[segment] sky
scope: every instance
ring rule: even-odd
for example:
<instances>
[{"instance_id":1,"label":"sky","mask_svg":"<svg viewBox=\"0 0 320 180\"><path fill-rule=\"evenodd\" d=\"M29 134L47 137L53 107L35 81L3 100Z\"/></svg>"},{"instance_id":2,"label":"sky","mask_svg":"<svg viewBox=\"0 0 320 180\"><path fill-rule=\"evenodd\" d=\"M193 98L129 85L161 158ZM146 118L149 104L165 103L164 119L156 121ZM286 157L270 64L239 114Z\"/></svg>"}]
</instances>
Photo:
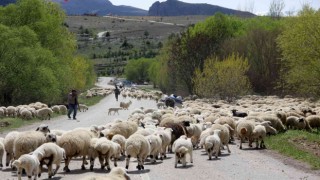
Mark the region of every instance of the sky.
<instances>
[{"instance_id":1,"label":"sky","mask_svg":"<svg viewBox=\"0 0 320 180\"><path fill-rule=\"evenodd\" d=\"M267 13L269 9L269 6L272 1L273 0L179 0L181 1L189 3L204 3L221 6L224 7L239 10L253 9L254 10L250 12L252 12L259 15L263 15ZM285 8L283 12L290 11L299 11L301 8L302 4L308 3L312 8L319 9L320 7L320 0L283 0L285 4ZM115 5L127 5L140 8L143 9L148 10L149 8L156 0L109 0ZM158 0L162 2L166 0Z\"/></svg>"}]
</instances>

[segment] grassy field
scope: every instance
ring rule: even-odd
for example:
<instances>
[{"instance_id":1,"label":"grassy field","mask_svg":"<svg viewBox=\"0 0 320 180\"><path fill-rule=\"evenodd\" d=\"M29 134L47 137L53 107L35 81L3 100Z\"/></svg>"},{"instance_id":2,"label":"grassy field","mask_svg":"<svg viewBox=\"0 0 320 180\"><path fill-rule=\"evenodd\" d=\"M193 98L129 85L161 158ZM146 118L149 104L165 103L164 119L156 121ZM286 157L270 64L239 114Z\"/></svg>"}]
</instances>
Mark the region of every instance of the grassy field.
<instances>
[{"instance_id":1,"label":"grassy field","mask_svg":"<svg viewBox=\"0 0 320 180\"><path fill-rule=\"evenodd\" d=\"M320 131L311 133L304 131L290 130L285 133L276 135L277 136L272 136L268 137L265 141L267 148L274 150L282 154L307 163L310 164L313 169L320 169Z\"/></svg>"}]
</instances>

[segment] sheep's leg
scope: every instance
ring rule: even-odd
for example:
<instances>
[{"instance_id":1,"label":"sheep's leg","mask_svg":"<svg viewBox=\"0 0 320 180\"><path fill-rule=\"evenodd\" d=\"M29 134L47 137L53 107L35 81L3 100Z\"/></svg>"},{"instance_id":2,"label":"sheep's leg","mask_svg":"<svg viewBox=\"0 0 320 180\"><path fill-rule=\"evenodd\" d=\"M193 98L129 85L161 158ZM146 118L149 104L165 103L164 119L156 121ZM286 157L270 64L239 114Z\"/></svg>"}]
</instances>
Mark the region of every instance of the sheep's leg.
<instances>
[{"instance_id":1,"label":"sheep's leg","mask_svg":"<svg viewBox=\"0 0 320 180\"><path fill-rule=\"evenodd\" d=\"M20 166L17 171L18 175L18 180L21 180L22 168Z\"/></svg>"},{"instance_id":2,"label":"sheep's leg","mask_svg":"<svg viewBox=\"0 0 320 180\"><path fill-rule=\"evenodd\" d=\"M105 168L104 159L100 154L99 156L99 160L101 167L101 169L104 169Z\"/></svg>"},{"instance_id":3,"label":"sheep's leg","mask_svg":"<svg viewBox=\"0 0 320 180\"><path fill-rule=\"evenodd\" d=\"M124 168L128 169L129 168L129 164L131 156L129 154L126 158L126 167Z\"/></svg>"},{"instance_id":4,"label":"sheep's leg","mask_svg":"<svg viewBox=\"0 0 320 180\"><path fill-rule=\"evenodd\" d=\"M33 179L32 178L32 176L33 170L29 169L28 167L27 169L25 169L28 179L29 180Z\"/></svg>"},{"instance_id":5,"label":"sheep's leg","mask_svg":"<svg viewBox=\"0 0 320 180\"><path fill-rule=\"evenodd\" d=\"M117 162L118 158L114 157L114 166L117 167Z\"/></svg>"},{"instance_id":6,"label":"sheep's leg","mask_svg":"<svg viewBox=\"0 0 320 180\"><path fill-rule=\"evenodd\" d=\"M179 158L177 154L175 154L175 168L177 168L177 163L178 165Z\"/></svg>"},{"instance_id":7,"label":"sheep's leg","mask_svg":"<svg viewBox=\"0 0 320 180\"><path fill-rule=\"evenodd\" d=\"M137 157L138 164L136 168L140 171L141 169L141 158L142 157L138 156Z\"/></svg>"},{"instance_id":8,"label":"sheep's leg","mask_svg":"<svg viewBox=\"0 0 320 180\"><path fill-rule=\"evenodd\" d=\"M70 172L70 169L68 168L71 158L72 157L67 157L67 159L65 159L65 166L63 170L67 172Z\"/></svg>"},{"instance_id":9,"label":"sheep's leg","mask_svg":"<svg viewBox=\"0 0 320 180\"><path fill-rule=\"evenodd\" d=\"M56 168L53 174L53 176L56 174L60 167L60 163L58 163L57 165L56 163Z\"/></svg>"},{"instance_id":10,"label":"sheep's leg","mask_svg":"<svg viewBox=\"0 0 320 180\"><path fill-rule=\"evenodd\" d=\"M190 162L193 163L193 157L192 148L190 152L189 151L190 158Z\"/></svg>"},{"instance_id":11,"label":"sheep's leg","mask_svg":"<svg viewBox=\"0 0 320 180\"><path fill-rule=\"evenodd\" d=\"M110 156L109 155L107 156L106 157L105 159L106 161L107 170L110 171L111 170L110 165ZM115 159L116 159L116 158L115 157Z\"/></svg>"},{"instance_id":12,"label":"sheep's leg","mask_svg":"<svg viewBox=\"0 0 320 180\"><path fill-rule=\"evenodd\" d=\"M242 144L244 140L242 137L240 140L240 149L242 149Z\"/></svg>"},{"instance_id":13,"label":"sheep's leg","mask_svg":"<svg viewBox=\"0 0 320 180\"><path fill-rule=\"evenodd\" d=\"M228 144L226 144L226 146L229 154L230 153L232 152L230 150Z\"/></svg>"},{"instance_id":14,"label":"sheep's leg","mask_svg":"<svg viewBox=\"0 0 320 180\"><path fill-rule=\"evenodd\" d=\"M186 167L186 163L187 165L186 160L186 154L184 154L184 156L182 158L182 163L183 167ZM191 153L190 155L190 156L192 160Z\"/></svg>"},{"instance_id":15,"label":"sheep's leg","mask_svg":"<svg viewBox=\"0 0 320 180\"><path fill-rule=\"evenodd\" d=\"M10 163L11 159L11 153L6 153L6 166L8 167Z\"/></svg>"},{"instance_id":16,"label":"sheep's leg","mask_svg":"<svg viewBox=\"0 0 320 180\"><path fill-rule=\"evenodd\" d=\"M82 160L83 159L82 163L81 170L85 170L86 169L85 166L86 162L87 164L86 160L86 156L83 156Z\"/></svg>"},{"instance_id":17,"label":"sheep's leg","mask_svg":"<svg viewBox=\"0 0 320 180\"><path fill-rule=\"evenodd\" d=\"M257 138L256 143L256 149L260 148L259 147L259 140Z\"/></svg>"},{"instance_id":18,"label":"sheep's leg","mask_svg":"<svg viewBox=\"0 0 320 180\"><path fill-rule=\"evenodd\" d=\"M261 140L260 147L261 148L266 148L266 147L263 140Z\"/></svg>"},{"instance_id":19,"label":"sheep's leg","mask_svg":"<svg viewBox=\"0 0 320 180\"><path fill-rule=\"evenodd\" d=\"M90 157L90 170L93 171L94 164L95 158L94 157Z\"/></svg>"},{"instance_id":20,"label":"sheep's leg","mask_svg":"<svg viewBox=\"0 0 320 180\"><path fill-rule=\"evenodd\" d=\"M37 180L37 176L40 170L39 166L34 170L33 174L34 172L34 180Z\"/></svg>"},{"instance_id":21,"label":"sheep's leg","mask_svg":"<svg viewBox=\"0 0 320 180\"><path fill-rule=\"evenodd\" d=\"M205 151L207 151L209 160L211 160L211 156L212 148L209 148Z\"/></svg>"}]
</instances>

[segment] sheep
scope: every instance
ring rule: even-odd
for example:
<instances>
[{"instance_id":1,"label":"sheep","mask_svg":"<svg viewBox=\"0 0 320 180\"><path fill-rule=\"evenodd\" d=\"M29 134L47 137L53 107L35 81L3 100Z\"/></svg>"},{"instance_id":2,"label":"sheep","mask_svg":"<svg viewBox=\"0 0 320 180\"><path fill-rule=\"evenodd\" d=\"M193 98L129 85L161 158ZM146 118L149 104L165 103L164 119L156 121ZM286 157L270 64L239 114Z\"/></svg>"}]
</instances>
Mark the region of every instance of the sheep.
<instances>
[{"instance_id":1,"label":"sheep","mask_svg":"<svg viewBox=\"0 0 320 180\"><path fill-rule=\"evenodd\" d=\"M48 162L46 164L48 168L48 174L49 178L50 178L56 174L60 167L61 161L66 158L65 155L65 150L54 143L47 143L43 144L34 151L33 150L32 155L36 156L38 159L40 163L40 167L39 178L41 175L41 170L42 164L44 164L47 160ZM54 172L52 172L52 164L56 164L56 168Z\"/></svg>"},{"instance_id":2,"label":"sheep","mask_svg":"<svg viewBox=\"0 0 320 180\"><path fill-rule=\"evenodd\" d=\"M112 141L119 144L121 148L121 154L124 155L125 151L125 146L126 138L124 136L117 134L118 135L114 135L111 140Z\"/></svg>"},{"instance_id":3,"label":"sheep","mask_svg":"<svg viewBox=\"0 0 320 180\"><path fill-rule=\"evenodd\" d=\"M90 142L91 138L99 137L97 136L99 135L94 132L83 129L77 129L79 130L74 130L66 133L62 135L58 142L58 145L64 149L66 155L64 171L69 172L70 172L69 165L71 158L77 156L83 156L83 159L81 169L85 171L85 166L84 166L86 158L88 154L88 150L90 146Z\"/></svg>"},{"instance_id":4,"label":"sheep","mask_svg":"<svg viewBox=\"0 0 320 180\"><path fill-rule=\"evenodd\" d=\"M221 124L222 125L227 124L233 129L235 129L235 124L236 126L234 119L230 117L222 117L218 119L213 123L217 124ZM230 131L230 141L233 141L234 139L234 131Z\"/></svg>"},{"instance_id":5,"label":"sheep","mask_svg":"<svg viewBox=\"0 0 320 180\"><path fill-rule=\"evenodd\" d=\"M202 129L202 125L200 124L191 124L190 127L186 127L188 133L191 138L193 146L194 147L196 148L198 145L199 140L201 135Z\"/></svg>"},{"instance_id":6,"label":"sheep","mask_svg":"<svg viewBox=\"0 0 320 180\"><path fill-rule=\"evenodd\" d=\"M266 130L265 126L259 124L255 126L253 130L251 135L249 144L253 143L252 142L252 141L256 141L256 149L261 148L266 148L264 144L264 138L265 138L267 133ZM259 139L260 141L260 147L259 144Z\"/></svg>"},{"instance_id":7,"label":"sheep","mask_svg":"<svg viewBox=\"0 0 320 180\"><path fill-rule=\"evenodd\" d=\"M139 170L144 169L144 162L147 157L150 153L150 145L147 139L143 136L139 134L132 134L127 140L125 145L126 155L127 155L126 160L126 169L130 168L129 167L129 162L131 157L136 157L138 161L138 164L136 168Z\"/></svg>"},{"instance_id":8,"label":"sheep","mask_svg":"<svg viewBox=\"0 0 320 180\"><path fill-rule=\"evenodd\" d=\"M218 129L214 130L214 131L213 135L208 136L205 140L205 149L208 154L209 158L210 161L212 158L212 153L215 152L215 156L216 160L220 151L221 143L220 136L221 130Z\"/></svg>"},{"instance_id":9,"label":"sheep","mask_svg":"<svg viewBox=\"0 0 320 180\"><path fill-rule=\"evenodd\" d=\"M171 145L172 147L172 145L176 139L178 139L180 136L185 135L188 137L188 133L186 127L190 126L190 123L185 121L181 123L167 123L164 127L173 129L172 130ZM171 149L168 150L171 152Z\"/></svg>"},{"instance_id":10,"label":"sheep","mask_svg":"<svg viewBox=\"0 0 320 180\"><path fill-rule=\"evenodd\" d=\"M264 121L268 121L271 122L273 128L274 127L277 131L282 132L286 131L286 129L279 118L277 116L273 115L262 115L264 116L260 116L258 117Z\"/></svg>"},{"instance_id":11,"label":"sheep","mask_svg":"<svg viewBox=\"0 0 320 180\"><path fill-rule=\"evenodd\" d=\"M56 140L57 140L55 135L49 133L45 135L44 134L44 133L36 131L28 131L24 132L20 132L13 142L13 154L15 159L18 159L21 155L29 153L33 151L43 144L47 142L56 142Z\"/></svg>"},{"instance_id":12,"label":"sheep","mask_svg":"<svg viewBox=\"0 0 320 180\"><path fill-rule=\"evenodd\" d=\"M307 129L305 130L311 131L311 128L308 121L303 117L289 116L286 121L287 130L288 129L296 129L300 130Z\"/></svg>"},{"instance_id":13,"label":"sheep","mask_svg":"<svg viewBox=\"0 0 320 180\"><path fill-rule=\"evenodd\" d=\"M57 105L53 106L51 108L54 113L58 113L59 115L60 111L60 107Z\"/></svg>"},{"instance_id":14,"label":"sheep","mask_svg":"<svg viewBox=\"0 0 320 180\"><path fill-rule=\"evenodd\" d=\"M109 174L105 176L88 176L84 178L80 179L83 180L130 180L130 178L126 172L127 171L123 168L119 167L114 167L116 168L113 168Z\"/></svg>"},{"instance_id":15,"label":"sheep","mask_svg":"<svg viewBox=\"0 0 320 180\"><path fill-rule=\"evenodd\" d=\"M106 164L108 170L110 171L111 170L110 166L110 162L109 162L111 157L114 157L114 166L117 167L117 159L121 158L120 157L121 152L121 148L119 144L109 140L107 138L103 137L97 140L94 146L94 149L98 152L99 156L100 163L101 165L101 169L105 169L104 168ZM90 168L92 171L93 169L93 163L92 161ZM105 159L106 163L104 165L103 161L105 157Z\"/></svg>"},{"instance_id":16,"label":"sheep","mask_svg":"<svg viewBox=\"0 0 320 180\"><path fill-rule=\"evenodd\" d=\"M50 118L53 113L53 111L49 108L41 108L43 109L38 109L36 112L37 116L42 120L48 120L46 119L50 120Z\"/></svg>"},{"instance_id":17,"label":"sheep","mask_svg":"<svg viewBox=\"0 0 320 180\"><path fill-rule=\"evenodd\" d=\"M229 145L228 144L230 140L230 132L235 130L233 129L227 124L222 125L218 124L213 124L211 128L213 131L216 130L221 130L220 135L219 133L221 142L222 145L221 146L225 145L227 147L228 153L232 153L231 152L229 148Z\"/></svg>"},{"instance_id":18,"label":"sheep","mask_svg":"<svg viewBox=\"0 0 320 180\"><path fill-rule=\"evenodd\" d=\"M120 122L113 125L110 129L108 133L108 134L104 135L109 139L112 139L113 136L117 134L119 134L125 137L125 138L129 138L129 136L136 132L138 129L138 125L136 123L132 122L128 121L130 122Z\"/></svg>"},{"instance_id":19,"label":"sheep","mask_svg":"<svg viewBox=\"0 0 320 180\"><path fill-rule=\"evenodd\" d=\"M230 112L232 112L233 116L238 117L244 117L248 116L248 114L244 112L236 112L238 111L234 109Z\"/></svg>"},{"instance_id":20,"label":"sheep","mask_svg":"<svg viewBox=\"0 0 320 180\"><path fill-rule=\"evenodd\" d=\"M0 108L0 118L2 118L6 116L6 113L5 109Z\"/></svg>"},{"instance_id":21,"label":"sheep","mask_svg":"<svg viewBox=\"0 0 320 180\"><path fill-rule=\"evenodd\" d=\"M37 178L38 172L39 174L39 169L40 163L36 156L28 154L24 154L12 163L12 165L18 169L18 180L21 180L22 169L25 169L26 173L28 177L28 180L31 180L33 173L34 175L34 179L36 180Z\"/></svg>"},{"instance_id":22,"label":"sheep","mask_svg":"<svg viewBox=\"0 0 320 180\"><path fill-rule=\"evenodd\" d=\"M186 168L186 154L189 154L190 156L190 162L193 163L193 148L192 143L190 137L188 140L187 136L181 136L181 137L177 139L174 143L172 148L174 153L175 153L175 168L177 168L178 161L181 161L184 168L185 166Z\"/></svg>"},{"instance_id":23,"label":"sheep","mask_svg":"<svg viewBox=\"0 0 320 180\"><path fill-rule=\"evenodd\" d=\"M277 134L277 130L272 127L271 124L272 126L271 122L267 121L263 122L262 122L259 124L263 126L267 129L266 130L267 135L276 135Z\"/></svg>"},{"instance_id":24,"label":"sheep","mask_svg":"<svg viewBox=\"0 0 320 180\"><path fill-rule=\"evenodd\" d=\"M3 166L3 162L2 161L5 149L4 144L4 138L0 138L0 168L4 167Z\"/></svg>"},{"instance_id":25,"label":"sheep","mask_svg":"<svg viewBox=\"0 0 320 180\"><path fill-rule=\"evenodd\" d=\"M245 138L251 139L250 138L252 133L254 129L255 125L253 121L242 121L240 122L239 122L236 128L237 135L239 136L240 140L240 149L242 149L242 143L243 143ZM249 145L250 147L250 144Z\"/></svg>"},{"instance_id":26,"label":"sheep","mask_svg":"<svg viewBox=\"0 0 320 180\"><path fill-rule=\"evenodd\" d=\"M165 105L165 103L163 102L158 102L157 105L158 110L159 109L164 107Z\"/></svg>"},{"instance_id":27,"label":"sheep","mask_svg":"<svg viewBox=\"0 0 320 180\"><path fill-rule=\"evenodd\" d=\"M153 134L151 135L150 135L146 137L150 144L150 154L151 162L154 163L156 162L156 159L155 158L160 154L162 146L162 142L161 135ZM163 159L162 154L160 158L162 161Z\"/></svg>"},{"instance_id":28,"label":"sheep","mask_svg":"<svg viewBox=\"0 0 320 180\"><path fill-rule=\"evenodd\" d=\"M81 109L84 113L85 112L89 109L88 108L85 104L79 104L78 108L81 113Z\"/></svg>"},{"instance_id":29,"label":"sheep","mask_svg":"<svg viewBox=\"0 0 320 180\"><path fill-rule=\"evenodd\" d=\"M17 109L13 106L9 106L6 108L7 116L10 117L16 117L17 115L17 111L16 113Z\"/></svg>"},{"instance_id":30,"label":"sheep","mask_svg":"<svg viewBox=\"0 0 320 180\"><path fill-rule=\"evenodd\" d=\"M31 111L27 110L28 109L24 109L22 110L20 115L22 119L24 119L28 120L32 119L32 115Z\"/></svg>"},{"instance_id":31,"label":"sheep","mask_svg":"<svg viewBox=\"0 0 320 180\"><path fill-rule=\"evenodd\" d=\"M120 107L124 109L124 110L128 110L129 106L132 104L131 100L128 102L120 102Z\"/></svg>"},{"instance_id":32,"label":"sheep","mask_svg":"<svg viewBox=\"0 0 320 180\"><path fill-rule=\"evenodd\" d=\"M42 124L38 126L36 130L37 131L39 131L45 134L50 133L50 129L49 129L48 125L44 124Z\"/></svg>"},{"instance_id":33,"label":"sheep","mask_svg":"<svg viewBox=\"0 0 320 180\"><path fill-rule=\"evenodd\" d=\"M320 127L320 116L318 115L313 115L306 117L306 120L309 124L311 128L315 128L319 129Z\"/></svg>"},{"instance_id":34,"label":"sheep","mask_svg":"<svg viewBox=\"0 0 320 180\"><path fill-rule=\"evenodd\" d=\"M10 132L5 136L4 141L4 145L6 153L6 166L10 166L9 165L11 161L12 159L13 161L13 151L14 153L13 149L14 141L18 135L20 133L17 131L13 131L11 132Z\"/></svg>"},{"instance_id":35,"label":"sheep","mask_svg":"<svg viewBox=\"0 0 320 180\"><path fill-rule=\"evenodd\" d=\"M65 113L66 115L68 110L67 107L64 105L59 105L60 113L65 115Z\"/></svg>"},{"instance_id":36,"label":"sheep","mask_svg":"<svg viewBox=\"0 0 320 180\"><path fill-rule=\"evenodd\" d=\"M174 131L170 128L165 128L167 129L159 129L153 134L158 135L159 135L162 141L161 154L162 157L167 158L166 153L166 151L168 147L171 143L172 135L172 131Z\"/></svg>"}]
</instances>

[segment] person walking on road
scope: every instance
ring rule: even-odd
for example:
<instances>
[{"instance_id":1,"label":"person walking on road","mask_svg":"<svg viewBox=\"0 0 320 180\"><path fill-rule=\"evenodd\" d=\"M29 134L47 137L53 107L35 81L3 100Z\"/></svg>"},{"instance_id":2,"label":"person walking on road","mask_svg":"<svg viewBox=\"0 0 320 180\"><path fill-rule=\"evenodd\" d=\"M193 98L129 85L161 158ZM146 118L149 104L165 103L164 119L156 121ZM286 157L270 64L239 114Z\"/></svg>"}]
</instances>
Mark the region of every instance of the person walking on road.
<instances>
[{"instance_id":1,"label":"person walking on road","mask_svg":"<svg viewBox=\"0 0 320 180\"><path fill-rule=\"evenodd\" d=\"M73 111L73 119L76 120L77 110L79 104L78 102L78 98L77 91L73 89L68 95L68 118L71 119L71 116L70 116Z\"/></svg>"},{"instance_id":2,"label":"person walking on road","mask_svg":"<svg viewBox=\"0 0 320 180\"><path fill-rule=\"evenodd\" d=\"M120 93L120 91L118 87L116 86L115 85L115 90L114 90L116 101L118 101L118 97Z\"/></svg>"}]
</instances>

